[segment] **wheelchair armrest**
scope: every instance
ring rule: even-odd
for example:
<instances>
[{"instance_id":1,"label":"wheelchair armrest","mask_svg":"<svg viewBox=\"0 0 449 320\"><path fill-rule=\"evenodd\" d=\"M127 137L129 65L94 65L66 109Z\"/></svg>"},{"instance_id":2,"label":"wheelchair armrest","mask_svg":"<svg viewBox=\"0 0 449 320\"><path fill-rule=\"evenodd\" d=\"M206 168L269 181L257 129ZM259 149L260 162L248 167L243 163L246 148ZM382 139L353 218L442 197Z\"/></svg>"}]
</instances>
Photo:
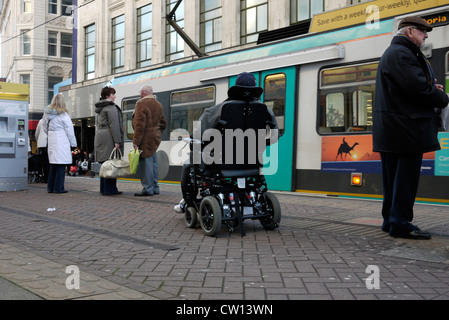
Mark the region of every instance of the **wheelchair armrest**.
<instances>
[{"instance_id":1,"label":"wheelchair armrest","mask_svg":"<svg viewBox=\"0 0 449 320\"><path fill-rule=\"evenodd\" d=\"M224 129L227 123L227 121L223 120L219 120L216 126L214 127L217 129L221 132L223 132Z\"/></svg>"}]
</instances>

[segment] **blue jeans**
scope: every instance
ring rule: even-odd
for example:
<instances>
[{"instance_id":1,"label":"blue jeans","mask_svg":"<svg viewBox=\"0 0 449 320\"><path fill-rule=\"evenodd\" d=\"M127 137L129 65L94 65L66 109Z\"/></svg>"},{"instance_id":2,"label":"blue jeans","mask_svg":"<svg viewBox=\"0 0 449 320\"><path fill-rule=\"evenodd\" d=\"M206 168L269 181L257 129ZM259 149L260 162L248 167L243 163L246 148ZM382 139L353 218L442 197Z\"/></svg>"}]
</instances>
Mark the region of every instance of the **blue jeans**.
<instances>
[{"instance_id":1,"label":"blue jeans","mask_svg":"<svg viewBox=\"0 0 449 320\"><path fill-rule=\"evenodd\" d=\"M65 171L66 165L64 164L50 164L49 172L48 174L47 191L50 193L64 193Z\"/></svg>"},{"instance_id":2,"label":"blue jeans","mask_svg":"<svg viewBox=\"0 0 449 320\"><path fill-rule=\"evenodd\" d=\"M136 174L140 178L143 189L142 191L144 191L150 194L159 194L158 175L158 165L156 153L152 156L147 158L140 158L139 161L138 168Z\"/></svg>"}]
</instances>

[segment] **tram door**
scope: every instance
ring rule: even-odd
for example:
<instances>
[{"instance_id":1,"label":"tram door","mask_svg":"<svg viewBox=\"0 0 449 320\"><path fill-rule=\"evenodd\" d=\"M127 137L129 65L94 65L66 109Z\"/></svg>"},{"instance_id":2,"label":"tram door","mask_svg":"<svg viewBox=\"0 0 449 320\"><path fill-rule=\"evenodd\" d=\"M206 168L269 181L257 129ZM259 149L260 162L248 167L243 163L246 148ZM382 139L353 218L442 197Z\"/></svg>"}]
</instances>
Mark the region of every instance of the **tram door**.
<instances>
[{"instance_id":1,"label":"tram door","mask_svg":"<svg viewBox=\"0 0 449 320\"><path fill-rule=\"evenodd\" d=\"M261 99L268 107L272 109L276 117L279 128L279 142L267 148L264 155L264 169L263 169L269 190L292 191L294 175L293 160L294 162L294 122L295 114L294 110L295 82L295 67L287 67L287 68L265 71L258 73L253 73L257 80L259 85L265 90ZM230 86L235 84L236 77L230 78Z\"/></svg>"}]
</instances>

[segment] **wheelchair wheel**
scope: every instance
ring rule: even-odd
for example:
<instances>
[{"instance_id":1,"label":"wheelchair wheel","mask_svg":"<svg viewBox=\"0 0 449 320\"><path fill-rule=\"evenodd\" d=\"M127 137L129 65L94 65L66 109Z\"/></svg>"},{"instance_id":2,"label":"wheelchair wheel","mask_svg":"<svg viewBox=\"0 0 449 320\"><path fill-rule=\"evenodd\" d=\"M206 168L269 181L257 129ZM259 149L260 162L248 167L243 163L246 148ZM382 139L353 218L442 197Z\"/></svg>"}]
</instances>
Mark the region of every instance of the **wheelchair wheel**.
<instances>
[{"instance_id":1,"label":"wheelchair wheel","mask_svg":"<svg viewBox=\"0 0 449 320\"><path fill-rule=\"evenodd\" d=\"M208 236L215 237L219 232L221 227L222 221L222 212L221 207L218 201L215 197L211 196L207 196L201 201L200 210L200 224L203 230L204 234Z\"/></svg>"},{"instance_id":2,"label":"wheelchair wheel","mask_svg":"<svg viewBox=\"0 0 449 320\"><path fill-rule=\"evenodd\" d=\"M188 206L185 212L184 219L185 223L188 228L196 228L198 221L198 217L197 212L194 207Z\"/></svg>"},{"instance_id":3,"label":"wheelchair wheel","mask_svg":"<svg viewBox=\"0 0 449 320\"><path fill-rule=\"evenodd\" d=\"M270 192L266 192L265 194L266 202L267 200L266 207L267 213L270 214L270 217L260 219L260 221L263 227L267 230L273 230L277 227L280 222L281 218L281 209L280 204L276 196Z\"/></svg>"}]
</instances>

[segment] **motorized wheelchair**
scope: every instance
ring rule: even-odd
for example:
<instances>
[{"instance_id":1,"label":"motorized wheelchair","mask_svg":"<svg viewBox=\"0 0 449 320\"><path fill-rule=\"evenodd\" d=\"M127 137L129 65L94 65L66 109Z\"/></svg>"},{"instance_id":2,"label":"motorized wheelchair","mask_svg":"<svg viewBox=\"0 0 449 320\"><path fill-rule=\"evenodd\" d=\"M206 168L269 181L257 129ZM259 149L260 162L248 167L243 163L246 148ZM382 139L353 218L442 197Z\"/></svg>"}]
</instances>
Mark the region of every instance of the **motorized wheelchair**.
<instances>
[{"instance_id":1,"label":"motorized wheelchair","mask_svg":"<svg viewBox=\"0 0 449 320\"><path fill-rule=\"evenodd\" d=\"M231 232L240 224L241 235L245 236L243 221L247 219L258 220L266 230L273 230L278 227L281 219L281 208L277 197L272 193L268 192L266 180L261 170L263 165L258 159L262 159L262 155L265 149L266 142L259 139L266 139L266 135L257 133L267 132L267 126L271 129L274 125L267 116L266 105L255 100L225 102L221 110L221 117L215 129L220 130L222 141L222 150L209 151L213 153L208 155L220 160L210 164L196 164L189 166L189 170L185 170L182 179L186 179L189 191L185 200L186 201L184 220L188 228L196 228L199 223L205 235L213 237L217 236L223 224ZM235 135L228 134L240 129L237 134L248 135L246 140L235 143L239 138ZM205 151L205 142L200 142L203 156ZM255 152L254 144L259 145L263 145ZM191 151L194 143L191 139ZM249 135L253 134L251 142ZM218 158L215 152L219 152Z\"/></svg>"}]
</instances>

